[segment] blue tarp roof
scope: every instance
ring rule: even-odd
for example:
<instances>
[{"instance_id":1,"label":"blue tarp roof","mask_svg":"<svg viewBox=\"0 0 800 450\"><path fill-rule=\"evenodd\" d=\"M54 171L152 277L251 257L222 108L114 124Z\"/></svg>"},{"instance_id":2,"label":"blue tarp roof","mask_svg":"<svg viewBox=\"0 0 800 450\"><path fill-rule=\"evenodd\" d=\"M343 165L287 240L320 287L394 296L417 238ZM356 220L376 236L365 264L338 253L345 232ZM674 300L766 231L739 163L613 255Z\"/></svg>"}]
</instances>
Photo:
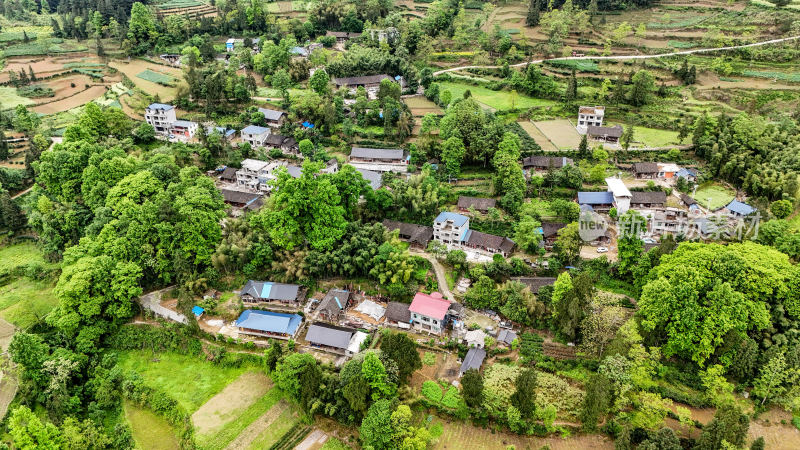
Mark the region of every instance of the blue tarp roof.
<instances>
[{"instance_id":1,"label":"blue tarp roof","mask_svg":"<svg viewBox=\"0 0 800 450\"><path fill-rule=\"evenodd\" d=\"M607 191L605 192L578 192L578 204L598 205L607 204L612 204L614 200L613 194Z\"/></svg>"},{"instance_id":2,"label":"blue tarp roof","mask_svg":"<svg viewBox=\"0 0 800 450\"><path fill-rule=\"evenodd\" d=\"M728 204L726 208L730 211L740 215L748 215L754 212L756 210L749 205L745 203L734 200Z\"/></svg>"},{"instance_id":3,"label":"blue tarp roof","mask_svg":"<svg viewBox=\"0 0 800 450\"><path fill-rule=\"evenodd\" d=\"M204 308L198 306L194 306L192 309L192 313L197 317L200 317L204 312Z\"/></svg>"},{"instance_id":4,"label":"blue tarp roof","mask_svg":"<svg viewBox=\"0 0 800 450\"><path fill-rule=\"evenodd\" d=\"M260 331L285 334L294 335L302 320L301 316L297 314L285 314L268 311L252 310L244 310L235 323L237 327L246 328Z\"/></svg>"},{"instance_id":5,"label":"blue tarp roof","mask_svg":"<svg viewBox=\"0 0 800 450\"><path fill-rule=\"evenodd\" d=\"M468 219L466 216L459 214L446 211L442 212L436 217L435 222L453 221L454 225L459 227L465 224Z\"/></svg>"},{"instance_id":6,"label":"blue tarp roof","mask_svg":"<svg viewBox=\"0 0 800 450\"><path fill-rule=\"evenodd\" d=\"M302 126L306 128L312 129L314 128L314 124L307 121L304 121L302 124Z\"/></svg>"},{"instance_id":7,"label":"blue tarp roof","mask_svg":"<svg viewBox=\"0 0 800 450\"><path fill-rule=\"evenodd\" d=\"M682 168L681 170L677 172L676 176L680 177L687 178L690 176L696 177L697 175L696 171L692 169L690 169Z\"/></svg>"}]
</instances>

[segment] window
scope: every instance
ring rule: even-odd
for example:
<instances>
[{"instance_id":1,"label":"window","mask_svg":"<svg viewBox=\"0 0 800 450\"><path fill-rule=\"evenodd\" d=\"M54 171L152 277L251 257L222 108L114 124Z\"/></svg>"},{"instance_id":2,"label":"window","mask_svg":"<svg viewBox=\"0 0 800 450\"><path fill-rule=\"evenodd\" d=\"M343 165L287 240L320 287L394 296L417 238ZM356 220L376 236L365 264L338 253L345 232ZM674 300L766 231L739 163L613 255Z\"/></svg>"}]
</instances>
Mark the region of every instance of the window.
<instances>
[{"instance_id":1,"label":"window","mask_svg":"<svg viewBox=\"0 0 800 450\"><path fill-rule=\"evenodd\" d=\"M436 325L438 324L437 320L433 320L433 324Z\"/></svg>"}]
</instances>

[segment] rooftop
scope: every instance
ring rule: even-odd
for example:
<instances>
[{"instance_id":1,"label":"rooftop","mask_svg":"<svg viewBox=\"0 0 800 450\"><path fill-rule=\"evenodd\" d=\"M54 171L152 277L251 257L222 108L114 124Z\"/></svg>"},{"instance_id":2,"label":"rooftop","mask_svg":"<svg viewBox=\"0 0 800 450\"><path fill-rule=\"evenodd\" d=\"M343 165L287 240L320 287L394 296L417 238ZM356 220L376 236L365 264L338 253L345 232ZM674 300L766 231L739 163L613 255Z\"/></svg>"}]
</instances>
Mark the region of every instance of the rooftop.
<instances>
[{"instance_id":1,"label":"rooftop","mask_svg":"<svg viewBox=\"0 0 800 450\"><path fill-rule=\"evenodd\" d=\"M469 349L464 359L459 372L459 376L461 376L467 371L471 369L479 370L486 356L485 350L481 348L474 347Z\"/></svg>"},{"instance_id":2,"label":"rooftop","mask_svg":"<svg viewBox=\"0 0 800 450\"><path fill-rule=\"evenodd\" d=\"M434 222L439 223L441 222L452 221L454 225L459 227L464 225L468 221L468 217L463 215L451 212L443 211L435 218Z\"/></svg>"},{"instance_id":3,"label":"rooftop","mask_svg":"<svg viewBox=\"0 0 800 450\"><path fill-rule=\"evenodd\" d=\"M643 192L636 191L632 192L631 203L634 204L660 204L662 205L666 203L666 193L662 191L657 191Z\"/></svg>"},{"instance_id":4,"label":"rooftop","mask_svg":"<svg viewBox=\"0 0 800 450\"><path fill-rule=\"evenodd\" d=\"M459 196L457 206L458 204L458 208L465 209L473 208L480 211L488 211L488 209L496 207L496 200L489 198L483 198L463 196Z\"/></svg>"},{"instance_id":5,"label":"rooftop","mask_svg":"<svg viewBox=\"0 0 800 450\"><path fill-rule=\"evenodd\" d=\"M510 239L506 237L498 236L473 230L469 230L464 237L464 240L467 244L486 248L487 249L493 249L500 250L507 253L511 251L516 244Z\"/></svg>"},{"instance_id":6,"label":"rooftop","mask_svg":"<svg viewBox=\"0 0 800 450\"><path fill-rule=\"evenodd\" d=\"M294 335L302 321L302 317L297 314L287 314L268 311L252 310L244 310L236 321L237 327L267 332Z\"/></svg>"},{"instance_id":7,"label":"rooftop","mask_svg":"<svg viewBox=\"0 0 800 450\"><path fill-rule=\"evenodd\" d=\"M383 148L369 148L353 147L350 156L360 158L386 159L393 160L402 160L404 153L402 149L390 148L391 149Z\"/></svg>"},{"instance_id":8,"label":"rooftop","mask_svg":"<svg viewBox=\"0 0 800 450\"><path fill-rule=\"evenodd\" d=\"M261 135L265 133L269 133L271 129L264 127L262 127L254 125L250 125L241 130L241 134Z\"/></svg>"},{"instance_id":9,"label":"rooftop","mask_svg":"<svg viewBox=\"0 0 800 450\"><path fill-rule=\"evenodd\" d=\"M351 77L335 78L333 80L334 84L338 86L354 86L372 84L380 83L383 79L389 79L393 80L393 78L386 74L379 74L377 75L372 75Z\"/></svg>"},{"instance_id":10,"label":"rooftop","mask_svg":"<svg viewBox=\"0 0 800 450\"><path fill-rule=\"evenodd\" d=\"M241 162L241 168L247 170L257 172L261 170L269 164L269 162L255 159L246 159Z\"/></svg>"},{"instance_id":11,"label":"rooftop","mask_svg":"<svg viewBox=\"0 0 800 450\"><path fill-rule=\"evenodd\" d=\"M173 122L173 126L178 127L184 127L188 128L189 127L196 126L197 124L196 122L184 120L177 120Z\"/></svg>"},{"instance_id":12,"label":"rooftop","mask_svg":"<svg viewBox=\"0 0 800 450\"><path fill-rule=\"evenodd\" d=\"M560 168L573 163L572 159L565 157L532 156L530 156L523 159L523 167L526 168L531 167L548 169L546 168Z\"/></svg>"},{"instance_id":13,"label":"rooftop","mask_svg":"<svg viewBox=\"0 0 800 450\"><path fill-rule=\"evenodd\" d=\"M578 192L578 203L582 205L598 205L613 204L613 193L606 191L602 192Z\"/></svg>"},{"instance_id":14,"label":"rooftop","mask_svg":"<svg viewBox=\"0 0 800 450\"><path fill-rule=\"evenodd\" d=\"M441 293L435 292L430 295L422 293L417 293L409 307L410 312L440 320L443 320L447 313L450 307L450 302L442 297Z\"/></svg>"},{"instance_id":15,"label":"rooftop","mask_svg":"<svg viewBox=\"0 0 800 450\"><path fill-rule=\"evenodd\" d=\"M382 185L382 173L369 170L357 168L356 170L361 174L363 179L369 182L370 186L373 190L379 189Z\"/></svg>"},{"instance_id":16,"label":"rooftop","mask_svg":"<svg viewBox=\"0 0 800 450\"><path fill-rule=\"evenodd\" d=\"M251 295L252 297L270 300L296 300L299 292L300 286L292 284L275 283L267 281L259 281L249 280L242 289L241 295Z\"/></svg>"},{"instance_id":17,"label":"rooftop","mask_svg":"<svg viewBox=\"0 0 800 450\"><path fill-rule=\"evenodd\" d=\"M410 323L410 317L409 304L398 302L389 302L386 310L385 315L386 319L392 321L402 323Z\"/></svg>"},{"instance_id":18,"label":"rooftop","mask_svg":"<svg viewBox=\"0 0 800 450\"><path fill-rule=\"evenodd\" d=\"M508 329L502 329L499 333L497 339L498 341L503 342L510 345L517 338L517 334L513 331Z\"/></svg>"},{"instance_id":19,"label":"rooftop","mask_svg":"<svg viewBox=\"0 0 800 450\"><path fill-rule=\"evenodd\" d=\"M579 109L579 114L587 114L591 115L602 114L604 113L604 106L580 106Z\"/></svg>"},{"instance_id":20,"label":"rooftop","mask_svg":"<svg viewBox=\"0 0 800 450\"><path fill-rule=\"evenodd\" d=\"M317 311L326 313L327 314L337 314L345 308L348 302L350 295L349 291L338 289L331 289L326 294L317 309Z\"/></svg>"},{"instance_id":21,"label":"rooftop","mask_svg":"<svg viewBox=\"0 0 800 450\"><path fill-rule=\"evenodd\" d=\"M588 126L587 131L588 136L605 136L619 138L623 135L623 129L621 125L617 125L613 127L595 126Z\"/></svg>"},{"instance_id":22,"label":"rooftop","mask_svg":"<svg viewBox=\"0 0 800 450\"><path fill-rule=\"evenodd\" d=\"M551 277L518 277L516 278L512 278L513 281L519 282L527 286L533 294L537 294L541 288L545 286L549 286L554 284L557 278Z\"/></svg>"},{"instance_id":23,"label":"rooftop","mask_svg":"<svg viewBox=\"0 0 800 450\"><path fill-rule=\"evenodd\" d=\"M733 200L725 207L730 211L737 214L745 216L755 212L755 208L754 208L747 204L736 200Z\"/></svg>"},{"instance_id":24,"label":"rooftop","mask_svg":"<svg viewBox=\"0 0 800 450\"><path fill-rule=\"evenodd\" d=\"M347 349L349 345L350 341L356 330L348 328L331 325L323 323L315 323L310 326L306 335L306 339L309 343L328 346L340 349Z\"/></svg>"},{"instance_id":25,"label":"rooftop","mask_svg":"<svg viewBox=\"0 0 800 450\"><path fill-rule=\"evenodd\" d=\"M281 111L265 108L258 108L258 111L263 114L266 120L277 121L287 113Z\"/></svg>"},{"instance_id":26,"label":"rooftop","mask_svg":"<svg viewBox=\"0 0 800 450\"><path fill-rule=\"evenodd\" d=\"M654 174L659 172L659 168L657 163L653 162L638 162L633 164L633 169L634 173L639 174Z\"/></svg>"},{"instance_id":27,"label":"rooftop","mask_svg":"<svg viewBox=\"0 0 800 450\"><path fill-rule=\"evenodd\" d=\"M151 103L147 108L147 109L154 110L161 110L165 111L169 110L174 109L173 105L158 103Z\"/></svg>"},{"instance_id":28,"label":"rooftop","mask_svg":"<svg viewBox=\"0 0 800 450\"><path fill-rule=\"evenodd\" d=\"M604 179L608 187L608 191L612 192L615 197L631 197L632 195L621 179L612 177Z\"/></svg>"}]
</instances>

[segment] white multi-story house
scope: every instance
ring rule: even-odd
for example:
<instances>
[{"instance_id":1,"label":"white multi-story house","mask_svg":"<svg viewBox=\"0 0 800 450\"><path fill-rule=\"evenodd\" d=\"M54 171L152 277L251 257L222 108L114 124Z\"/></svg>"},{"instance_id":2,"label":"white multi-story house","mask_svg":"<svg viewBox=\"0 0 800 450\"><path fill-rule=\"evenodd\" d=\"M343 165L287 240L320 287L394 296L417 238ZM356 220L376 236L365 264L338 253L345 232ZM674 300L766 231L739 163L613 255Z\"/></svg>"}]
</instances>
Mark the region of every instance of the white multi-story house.
<instances>
[{"instance_id":1,"label":"white multi-story house","mask_svg":"<svg viewBox=\"0 0 800 450\"><path fill-rule=\"evenodd\" d=\"M446 244L451 244L460 245L469 229L469 217L460 214L449 212L442 212L435 218L433 226L434 234L434 239L442 242Z\"/></svg>"},{"instance_id":2,"label":"white multi-story house","mask_svg":"<svg viewBox=\"0 0 800 450\"><path fill-rule=\"evenodd\" d=\"M157 103L152 103L145 110L145 121L155 129L156 134L165 135L170 134L173 124L177 121L175 107L172 105Z\"/></svg>"},{"instance_id":3,"label":"white multi-story house","mask_svg":"<svg viewBox=\"0 0 800 450\"><path fill-rule=\"evenodd\" d=\"M242 142L248 143L254 148L260 148L265 146L265 142L267 139L271 132L270 128L251 125L241 130L241 134Z\"/></svg>"},{"instance_id":4,"label":"white multi-story house","mask_svg":"<svg viewBox=\"0 0 800 450\"><path fill-rule=\"evenodd\" d=\"M590 126L602 127L605 109L605 106L580 106L579 109L577 129L581 134L585 134Z\"/></svg>"},{"instance_id":5,"label":"white multi-story house","mask_svg":"<svg viewBox=\"0 0 800 450\"><path fill-rule=\"evenodd\" d=\"M244 159L241 164L242 167L236 173L236 181L239 186L257 191L260 182L259 177L264 169L269 165L269 162L252 159Z\"/></svg>"},{"instance_id":6,"label":"white multi-story house","mask_svg":"<svg viewBox=\"0 0 800 450\"><path fill-rule=\"evenodd\" d=\"M192 121L182 120L177 120L173 122L170 132L170 136L177 137L183 140L187 140L192 139L195 135L198 129L198 123Z\"/></svg>"}]
</instances>

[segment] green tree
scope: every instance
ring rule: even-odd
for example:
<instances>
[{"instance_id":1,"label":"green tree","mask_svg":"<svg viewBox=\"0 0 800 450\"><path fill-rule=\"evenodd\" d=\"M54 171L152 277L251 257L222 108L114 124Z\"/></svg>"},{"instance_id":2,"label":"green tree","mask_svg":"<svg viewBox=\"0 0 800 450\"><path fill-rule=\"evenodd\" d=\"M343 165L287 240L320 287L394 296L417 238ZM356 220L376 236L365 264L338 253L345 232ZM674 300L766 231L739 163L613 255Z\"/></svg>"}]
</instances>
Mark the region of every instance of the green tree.
<instances>
[{"instance_id":1,"label":"green tree","mask_svg":"<svg viewBox=\"0 0 800 450\"><path fill-rule=\"evenodd\" d=\"M598 423L601 417L605 415L611 404L612 392L612 386L608 378L601 374L597 373L590 377L586 386L586 392L579 415L579 418L585 431L590 432L596 431Z\"/></svg>"},{"instance_id":2,"label":"green tree","mask_svg":"<svg viewBox=\"0 0 800 450\"><path fill-rule=\"evenodd\" d=\"M483 403L483 391L484 387L483 378L479 371L475 369L470 369L465 372L461 379L462 391L462 396L467 405L472 408L475 408L479 406Z\"/></svg>"},{"instance_id":3,"label":"green tree","mask_svg":"<svg viewBox=\"0 0 800 450\"><path fill-rule=\"evenodd\" d=\"M582 137L578 147L578 152L581 157L585 159L588 159L590 155L589 150L588 142L588 138L587 134L583 134Z\"/></svg>"},{"instance_id":4,"label":"green tree","mask_svg":"<svg viewBox=\"0 0 800 450\"><path fill-rule=\"evenodd\" d=\"M492 279L485 275L481 275L468 290L464 300L467 305L475 309L496 308L499 304L499 295L497 291L496 284Z\"/></svg>"},{"instance_id":5,"label":"green tree","mask_svg":"<svg viewBox=\"0 0 800 450\"><path fill-rule=\"evenodd\" d=\"M12 411L8 420L8 428L15 448L29 450L37 449L46 450L56 450L60 449L63 442L61 434L57 427L51 423L42 423L40 419L26 406L18 406Z\"/></svg>"},{"instance_id":6,"label":"green tree","mask_svg":"<svg viewBox=\"0 0 800 450\"><path fill-rule=\"evenodd\" d=\"M591 277L587 272L582 272L572 281L569 289L564 291L564 283L560 283L561 275L557 281L558 286L554 286L554 291L552 301L553 325L558 333L572 341L578 341L580 337L580 325L588 314L591 301L594 295L594 288Z\"/></svg>"},{"instance_id":7,"label":"green tree","mask_svg":"<svg viewBox=\"0 0 800 450\"><path fill-rule=\"evenodd\" d=\"M539 24L541 7L540 6L540 0L530 0L526 17L526 25L530 27L534 27Z\"/></svg>"},{"instance_id":8,"label":"green tree","mask_svg":"<svg viewBox=\"0 0 800 450\"><path fill-rule=\"evenodd\" d=\"M513 213L517 211L524 199L526 187L525 178L519 163L520 156L520 144L519 137L512 133L505 133L492 160L496 170L494 181L495 190L504 197L501 200L503 207Z\"/></svg>"},{"instance_id":9,"label":"green tree","mask_svg":"<svg viewBox=\"0 0 800 450\"><path fill-rule=\"evenodd\" d=\"M634 139L634 128L632 125L628 125L624 130L622 135L620 139L621 144L623 149L627 151L630 147L630 145Z\"/></svg>"},{"instance_id":10,"label":"green tree","mask_svg":"<svg viewBox=\"0 0 800 450\"><path fill-rule=\"evenodd\" d=\"M290 97L288 89L291 85L291 78L289 74L285 69L281 67L272 75L271 84L274 88L278 89L282 99L282 106L285 108L289 106L290 102Z\"/></svg>"},{"instance_id":11,"label":"green tree","mask_svg":"<svg viewBox=\"0 0 800 450\"><path fill-rule=\"evenodd\" d=\"M517 377L515 384L516 388L514 393L511 397L511 402L519 411L525 420L532 420L535 415L536 407L535 403L536 399L537 375L535 369L529 368L523 370Z\"/></svg>"},{"instance_id":12,"label":"green tree","mask_svg":"<svg viewBox=\"0 0 800 450\"><path fill-rule=\"evenodd\" d=\"M522 215L519 221L516 222L514 226L514 241L521 249L530 254L538 254L540 251L540 244L542 241L542 234L538 232L541 227L541 223L530 215Z\"/></svg>"},{"instance_id":13,"label":"green tree","mask_svg":"<svg viewBox=\"0 0 800 450\"><path fill-rule=\"evenodd\" d=\"M364 447L379 450L390 448L393 440L394 435L392 427L392 402L386 398L375 402L369 409L361 424L359 431L360 438Z\"/></svg>"},{"instance_id":14,"label":"green tree","mask_svg":"<svg viewBox=\"0 0 800 450\"><path fill-rule=\"evenodd\" d=\"M305 353L290 353L279 362L273 375L276 385L292 398L300 403L301 407L306 411L310 410L313 399L318 395L322 373L316 360L312 355Z\"/></svg>"},{"instance_id":15,"label":"green tree","mask_svg":"<svg viewBox=\"0 0 800 450\"><path fill-rule=\"evenodd\" d=\"M652 74L645 70L640 70L631 78L632 84L629 95L629 102L634 106L642 106L649 103L653 92L655 88L655 80Z\"/></svg>"},{"instance_id":16,"label":"green tree","mask_svg":"<svg viewBox=\"0 0 800 450\"><path fill-rule=\"evenodd\" d=\"M771 203L770 210L774 216L779 219L783 219L789 216L793 211L793 206L791 201L787 200L778 200Z\"/></svg>"},{"instance_id":17,"label":"green tree","mask_svg":"<svg viewBox=\"0 0 800 450\"><path fill-rule=\"evenodd\" d=\"M316 69L314 73L309 80L309 87L315 92L321 96L325 97L330 95L331 91L330 86L330 77L324 69ZM273 75L273 83L275 81Z\"/></svg>"},{"instance_id":18,"label":"green tree","mask_svg":"<svg viewBox=\"0 0 800 450\"><path fill-rule=\"evenodd\" d=\"M749 418L739 410L738 407L731 405L725 405L717 410L712 421L707 425L703 427L703 431L694 448L698 450L711 450L729 447L738 448L743 448L749 427Z\"/></svg>"},{"instance_id":19,"label":"green tree","mask_svg":"<svg viewBox=\"0 0 800 450\"><path fill-rule=\"evenodd\" d=\"M255 229L265 231L277 246L291 250L307 241L311 248L319 250L328 250L334 247L344 233L347 222L344 217L345 211L341 204L341 198L335 186L328 177L316 177L317 172L322 168L322 164L306 160L303 164L302 175L295 179L285 170L280 170L275 185L275 189L268 205L251 218L251 224Z\"/></svg>"},{"instance_id":20,"label":"green tree","mask_svg":"<svg viewBox=\"0 0 800 450\"><path fill-rule=\"evenodd\" d=\"M405 333L399 332L389 332L383 335L380 348L382 353L396 362L399 369L398 376L402 383L407 382L412 373L422 367L422 362L418 352L416 342Z\"/></svg>"},{"instance_id":21,"label":"green tree","mask_svg":"<svg viewBox=\"0 0 800 450\"><path fill-rule=\"evenodd\" d=\"M753 382L753 394L762 398L760 405L764 405L768 400L772 400L787 391L784 385L787 381L795 381L797 378L797 370L794 368L787 368L786 359L783 354L778 354L770 359L761 369L760 376Z\"/></svg>"},{"instance_id":22,"label":"green tree","mask_svg":"<svg viewBox=\"0 0 800 450\"><path fill-rule=\"evenodd\" d=\"M448 178L453 177L457 177L460 173L461 167L466 151L463 142L457 137L454 136L447 139L444 143L442 149L442 158Z\"/></svg>"},{"instance_id":23,"label":"green tree","mask_svg":"<svg viewBox=\"0 0 800 450\"><path fill-rule=\"evenodd\" d=\"M555 252L563 263L568 264L575 262L578 258L580 254L580 250L583 244L583 240L580 236L577 222L573 222L557 231L558 236L553 247Z\"/></svg>"},{"instance_id":24,"label":"green tree","mask_svg":"<svg viewBox=\"0 0 800 450\"><path fill-rule=\"evenodd\" d=\"M143 54L152 48L152 43L154 43L158 37L159 33L157 31L154 17L150 9L140 2L134 2L131 8L131 12L128 27L127 37L123 46L126 52L130 55L138 55Z\"/></svg>"}]
</instances>

